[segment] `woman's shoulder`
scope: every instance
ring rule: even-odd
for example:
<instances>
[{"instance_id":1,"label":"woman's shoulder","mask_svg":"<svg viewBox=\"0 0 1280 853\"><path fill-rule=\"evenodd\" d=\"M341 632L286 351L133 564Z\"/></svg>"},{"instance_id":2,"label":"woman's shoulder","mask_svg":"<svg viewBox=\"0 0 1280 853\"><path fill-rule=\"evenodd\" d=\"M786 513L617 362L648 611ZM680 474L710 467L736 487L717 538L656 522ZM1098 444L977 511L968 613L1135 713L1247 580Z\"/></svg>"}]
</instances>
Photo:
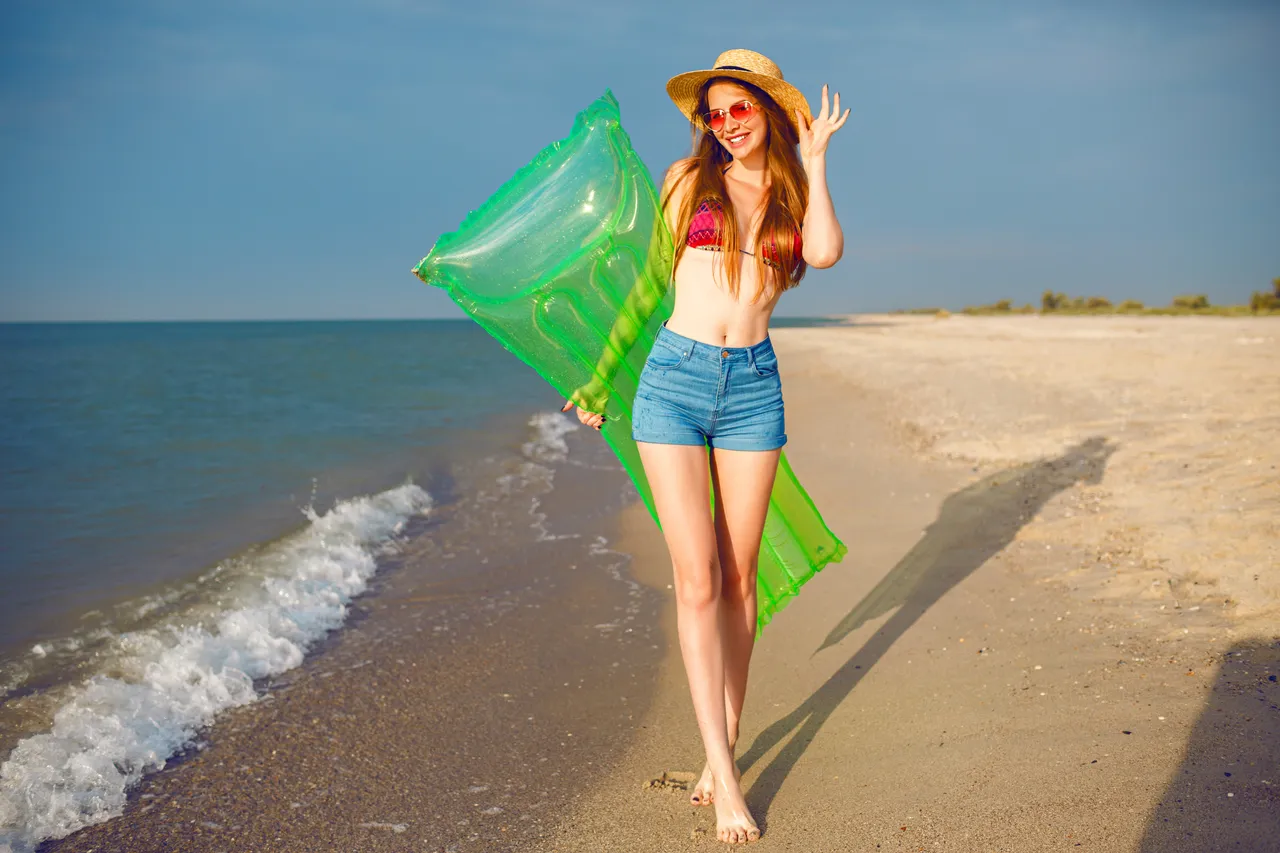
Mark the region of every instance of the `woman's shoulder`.
<instances>
[{"instance_id":1,"label":"woman's shoulder","mask_svg":"<svg viewBox=\"0 0 1280 853\"><path fill-rule=\"evenodd\" d=\"M666 171L664 181L664 186L669 186L691 173L695 158L690 157L678 159L671 164Z\"/></svg>"},{"instance_id":2,"label":"woman's shoulder","mask_svg":"<svg viewBox=\"0 0 1280 853\"><path fill-rule=\"evenodd\" d=\"M675 196L682 196L687 189L690 177L694 171L692 167L695 158L683 158L673 162L666 172L661 190L661 197L665 200Z\"/></svg>"}]
</instances>

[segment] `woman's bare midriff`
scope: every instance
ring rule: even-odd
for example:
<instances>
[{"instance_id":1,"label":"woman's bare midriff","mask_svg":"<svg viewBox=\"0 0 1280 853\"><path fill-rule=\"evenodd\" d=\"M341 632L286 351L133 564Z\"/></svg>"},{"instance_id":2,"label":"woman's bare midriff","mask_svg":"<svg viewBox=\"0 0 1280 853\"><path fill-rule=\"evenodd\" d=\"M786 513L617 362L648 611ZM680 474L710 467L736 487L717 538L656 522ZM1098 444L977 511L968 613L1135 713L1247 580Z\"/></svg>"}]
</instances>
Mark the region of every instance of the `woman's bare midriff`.
<instances>
[{"instance_id":1,"label":"woman's bare midriff","mask_svg":"<svg viewBox=\"0 0 1280 853\"><path fill-rule=\"evenodd\" d=\"M723 252L687 247L682 256L674 275L675 303L672 314L665 325L671 331L689 338L715 346L742 347L752 346L764 340L768 334L770 318L780 294L765 294L755 305L749 304L759 286L755 258L744 254L742 259L738 298L734 299L728 290Z\"/></svg>"}]
</instances>

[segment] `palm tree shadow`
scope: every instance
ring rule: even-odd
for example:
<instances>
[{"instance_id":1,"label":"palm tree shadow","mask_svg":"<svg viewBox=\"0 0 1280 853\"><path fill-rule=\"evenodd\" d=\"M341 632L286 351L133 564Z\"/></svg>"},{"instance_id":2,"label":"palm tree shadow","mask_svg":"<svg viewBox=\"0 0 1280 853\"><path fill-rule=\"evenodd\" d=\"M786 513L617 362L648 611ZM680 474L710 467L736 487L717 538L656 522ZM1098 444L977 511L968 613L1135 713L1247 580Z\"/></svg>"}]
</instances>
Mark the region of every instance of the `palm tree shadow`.
<instances>
[{"instance_id":1,"label":"palm tree shadow","mask_svg":"<svg viewBox=\"0 0 1280 853\"><path fill-rule=\"evenodd\" d=\"M1099 483L1108 459L1118 447L1095 435L1058 457L1018 466L987 477L948 497L922 538L861 602L836 624L817 651L834 645L869 621L896 609L884 625L802 704L759 734L738 764L744 772L791 734L790 739L751 787L748 804L762 826L772 800L817 733L864 676L911 626L950 590L1011 542L1019 529L1052 497L1077 482Z\"/></svg>"}]
</instances>

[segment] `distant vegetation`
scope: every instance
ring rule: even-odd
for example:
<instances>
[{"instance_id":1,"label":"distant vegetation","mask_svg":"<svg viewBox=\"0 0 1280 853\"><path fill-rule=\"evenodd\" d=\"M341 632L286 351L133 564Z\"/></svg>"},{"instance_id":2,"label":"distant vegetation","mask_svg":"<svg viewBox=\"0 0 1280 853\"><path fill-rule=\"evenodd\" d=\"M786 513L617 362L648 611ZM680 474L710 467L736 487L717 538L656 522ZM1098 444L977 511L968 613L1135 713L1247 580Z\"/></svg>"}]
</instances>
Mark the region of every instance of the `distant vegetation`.
<instances>
[{"instance_id":1,"label":"distant vegetation","mask_svg":"<svg viewBox=\"0 0 1280 853\"><path fill-rule=\"evenodd\" d=\"M1280 315L1280 278L1272 280L1272 291L1254 291L1248 305L1214 306L1204 294L1176 296L1169 305L1162 307L1148 307L1136 300L1125 300L1116 305L1103 296L1073 297L1064 293L1044 290L1039 309L1029 303L1014 307L1012 300L1004 299L989 305L969 306L962 309L962 313L969 315L1056 314L1070 314L1193 315ZM896 311L892 313L928 315L944 317L950 316L950 312L942 308L920 308Z\"/></svg>"},{"instance_id":2,"label":"distant vegetation","mask_svg":"<svg viewBox=\"0 0 1280 853\"><path fill-rule=\"evenodd\" d=\"M1256 291L1252 294L1249 307L1252 312L1256 314L1280 312L1280 277L1272 281L1273 291L1269 293L1262 291Z\"/></svg>"}]
</instances>

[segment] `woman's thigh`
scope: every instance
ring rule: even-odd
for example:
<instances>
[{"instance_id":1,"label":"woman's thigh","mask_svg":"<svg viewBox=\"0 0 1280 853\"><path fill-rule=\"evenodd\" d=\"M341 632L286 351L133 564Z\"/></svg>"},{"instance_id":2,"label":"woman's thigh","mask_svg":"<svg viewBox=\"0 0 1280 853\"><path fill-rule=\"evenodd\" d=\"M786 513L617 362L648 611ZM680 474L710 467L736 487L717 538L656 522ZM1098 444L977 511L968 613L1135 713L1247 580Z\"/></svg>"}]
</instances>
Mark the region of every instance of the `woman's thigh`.
<instances>
[{"instance_id":1,"label":"woman's thigh","mask_svg":"<svg viewBox=\"0 0 1280 853\"><path fill-rule=\"evenodd\" d=\"M718 555L724 575L724 583L735 588L740 597L754 591L759 552L771 494L782 448L765 451L741 451L716 448L711 451L710 469L716 497L715 523Z\"/></svg>"},{"instance_id":2,"label":"woman's thigh","mask_svg":"<svg viewBox=\"0 0 1280 853\"><path fill-rule=\"evenodd\" d=\"M688 586L680 594L719 594L715 531L710 506L710 477L707 448L703 446L642 442L636 444L653 496L655 507L675 569L677 582Z\"/></svg>"}]
</instances>

